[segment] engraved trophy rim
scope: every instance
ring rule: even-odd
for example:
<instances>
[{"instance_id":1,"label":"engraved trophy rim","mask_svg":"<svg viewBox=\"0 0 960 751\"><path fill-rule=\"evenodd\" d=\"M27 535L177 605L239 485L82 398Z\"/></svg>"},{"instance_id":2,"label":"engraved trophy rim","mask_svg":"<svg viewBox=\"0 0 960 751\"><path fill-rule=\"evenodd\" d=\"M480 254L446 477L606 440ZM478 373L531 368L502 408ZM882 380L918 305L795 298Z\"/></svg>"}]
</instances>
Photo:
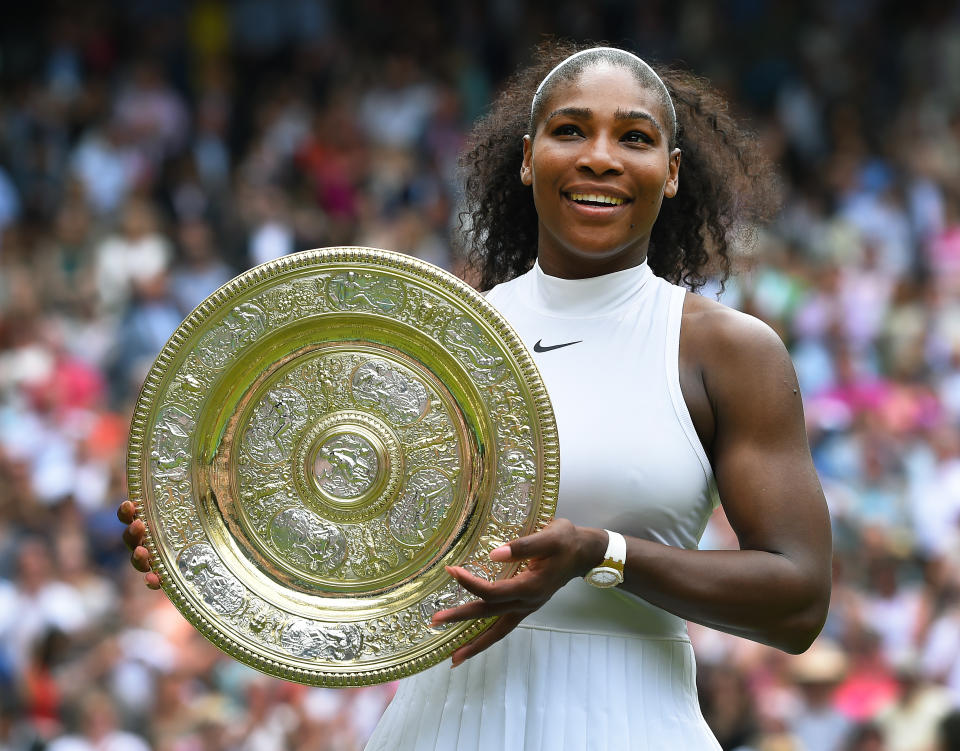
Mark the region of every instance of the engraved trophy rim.
<instances>
[{"instance_id":1,"label":"engraved trophy rim","mask_svg":"<svg viewBox=\"0 0 960 751\"><path fill-rule=\"evenodd\" d=\"M188 315L167 341L147 374L134 408L127 451L128 493L146 527L144 540L166 595L193 626L226 654L269 675L310 685L359 686L399 679L437 664L496 622L494 618L429 628L428 609L439 609L443 597L464 597L443 570L443 565L477 565L490 580L515 575L518 564L492 564L483 556L508 539L542 529L555 514L559 475L559 437L549 397L531 354L505 318L477 291L445 270L406 254L359 245L304 250L254 267L221 286ZM260 467L249 437L254 413L279 391L293 394L299 444L280 460L263 459L264 478L277 477L279 506L310 494L309 509L264 510L264 519L299 515L326 529L336 527L335 563L310 552L311 571L262 545L263 537L243 496ZM298 380L309 366L333 369L347 361L359 363L332 393L347 393L358 370L389 366L422 391L417 413L396 428L374 404L369 415L330 399L319 414L319 386L308 399ZM391 529L390 504L403 491L416 492L414 478L441 486L444 509L412 542ZM353 485L339 476L324 484L316 474L328 470L319 453L339 435L373 455L370 474ZM427 413L440 415L453 439L444 467L418 464L408 458L418 444L408 437ZM379 307L369 294L354 308L332 306L330 288L345 277L351 283L356 275L420 302L416 315L388 295ZM394 534L390 541L408 564L363 577L348 567L361 535L369 551L381 548L373 524ZM497 359L497 382L487 381L470 341L455 352L453 324L422 323L439 310L479 339ZM279 318L261 300L299 284L313 296ZM175 460L161 453L165 437L174 443ZM226 342L224 351L205 349L207 341ZM185 528L172 531L183 512ZM329 574L338 566L351 576ZM282 429L294 423L284 412Z\"/></svg>"}]
</instances>

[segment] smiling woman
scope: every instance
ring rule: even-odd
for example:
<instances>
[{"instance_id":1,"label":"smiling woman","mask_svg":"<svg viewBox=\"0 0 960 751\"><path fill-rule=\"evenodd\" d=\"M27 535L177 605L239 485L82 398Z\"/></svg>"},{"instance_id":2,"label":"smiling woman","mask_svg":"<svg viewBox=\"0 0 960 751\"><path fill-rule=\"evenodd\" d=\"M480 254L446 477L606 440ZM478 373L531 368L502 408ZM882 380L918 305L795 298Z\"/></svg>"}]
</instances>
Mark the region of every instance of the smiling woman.
<instances>
[{"instance_id":1,"label":"smiling woman","mask_svg":"<svg viewBox=\"0 0 960 751\"><path fill-rule=\"evenodd\" d=\"M464 160L469 208L466 239L479 283L532 350L556 411L562 457L557 519L541 532L509 543L491 552L492 560L527 561L526 569L510 580L490 583L456 566L448 572L478 600L435 614L434 624L498 615L497 624L453 654L453 672L441 665L404 681L366 749L425 749L551 751L675 748L720 749L698 709L693 655L684 620L691 620L793 652L804 651L821 629L829 599L831 543L827 511L807 446L795 375L781 341L761 322L690 293L712 273L726 274L732 233L768 215L775 208L773 175L752 138L726 114L723 103L704 83L685 73L665 72L662 79L642 60L623 50L542 45L535 65L517 74L476 132ZM741 544L738 552L697 550L707 517L721 502Z\"/></svg>"}]
</instances>

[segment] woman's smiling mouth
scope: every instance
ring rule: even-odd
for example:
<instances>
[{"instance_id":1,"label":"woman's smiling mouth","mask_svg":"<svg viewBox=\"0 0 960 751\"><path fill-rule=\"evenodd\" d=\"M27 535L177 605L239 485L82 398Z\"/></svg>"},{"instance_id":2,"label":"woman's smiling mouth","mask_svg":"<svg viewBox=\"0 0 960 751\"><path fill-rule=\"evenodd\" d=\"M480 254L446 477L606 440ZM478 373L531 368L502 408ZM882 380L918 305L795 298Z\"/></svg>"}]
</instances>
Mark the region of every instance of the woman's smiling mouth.
<instances>
[{"instance_id":1,"label":"woman's smiling mouth","mask_svg":"<svg viewBox=\"0 0 960 751\"><path fill-rule=\"evenodd\" d=\"M626 202L623 198L606 195L590 193L580 193L570 192L564 194L567 198L579 204L590 206L619 206Z\"/></svg>"}]
</instances>

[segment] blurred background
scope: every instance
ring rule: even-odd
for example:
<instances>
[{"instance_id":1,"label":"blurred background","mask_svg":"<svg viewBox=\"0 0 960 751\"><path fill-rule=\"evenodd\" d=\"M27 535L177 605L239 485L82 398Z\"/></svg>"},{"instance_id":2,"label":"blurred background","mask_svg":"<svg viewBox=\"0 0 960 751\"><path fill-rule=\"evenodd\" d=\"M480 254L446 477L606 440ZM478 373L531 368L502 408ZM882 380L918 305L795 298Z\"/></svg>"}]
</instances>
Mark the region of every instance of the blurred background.
<instances>
[{"instance_id":1,"label":"blurred background","mask_svg":"<svg viewBox=\"0 0 960 751\"><path fill-rule=\"evenodd\" d=\"M721 300L767 320L788 344L801 380L811 445L830 506L835 537L833 602L822 638L800 658L694 626L702 709L724 748L759 751L930 751L940 730L957 740L960 681L960 11L954 3L820 0L799 3L747 0L389 2L385 0L87 0L83 3L37 1L4 7L0 33L0 749L217 751L359 750L395 687L322 691L267 678L221 655L130 568L114 510L125 496L123 462L131 407L146 369L180 320L209 293L240 271L295 250L358 243L401 250L455 271L462 266L450 240L460 194L454 163L470 126L544 33L622 44L651 59L677 63L713 80L782 168L786 200L779 219L737 256L737 272ZM737 545L721 513L710 522L705 547Z\"/></svg>"}]
</instances>

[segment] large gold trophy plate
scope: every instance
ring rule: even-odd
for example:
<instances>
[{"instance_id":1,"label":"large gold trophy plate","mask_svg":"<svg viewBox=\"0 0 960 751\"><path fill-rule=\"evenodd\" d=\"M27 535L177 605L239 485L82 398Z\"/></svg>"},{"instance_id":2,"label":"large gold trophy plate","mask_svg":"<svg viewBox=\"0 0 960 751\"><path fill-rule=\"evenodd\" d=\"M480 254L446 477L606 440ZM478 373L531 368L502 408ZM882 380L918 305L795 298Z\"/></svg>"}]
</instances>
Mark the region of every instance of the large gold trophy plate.
<instances>
[{"instance_id":1,"label":"large gold trophy plate","mask_svg":"<svg viewBox=\"0 0 960 751\"><path fill-rule=\"evenodd\" d=\"M408 675L437 663L493 623L488 619L432 628L431 615L472 599L443 569L457 564L490 581L513 576L518 565L491 562L487 554L505 541L540 530L554 515L558 476L557 432L547 394L529 353L503 318L474 290L440 269L401 254L364 248L332 248L295 254L249 270L211 295L178 328L151 368L135 408L128 455L129 492L147 526L146 543L166 593L188 620L226 653L268 674L310 684L340 686L376 683Z\"/></svg>"}]
</instances>

